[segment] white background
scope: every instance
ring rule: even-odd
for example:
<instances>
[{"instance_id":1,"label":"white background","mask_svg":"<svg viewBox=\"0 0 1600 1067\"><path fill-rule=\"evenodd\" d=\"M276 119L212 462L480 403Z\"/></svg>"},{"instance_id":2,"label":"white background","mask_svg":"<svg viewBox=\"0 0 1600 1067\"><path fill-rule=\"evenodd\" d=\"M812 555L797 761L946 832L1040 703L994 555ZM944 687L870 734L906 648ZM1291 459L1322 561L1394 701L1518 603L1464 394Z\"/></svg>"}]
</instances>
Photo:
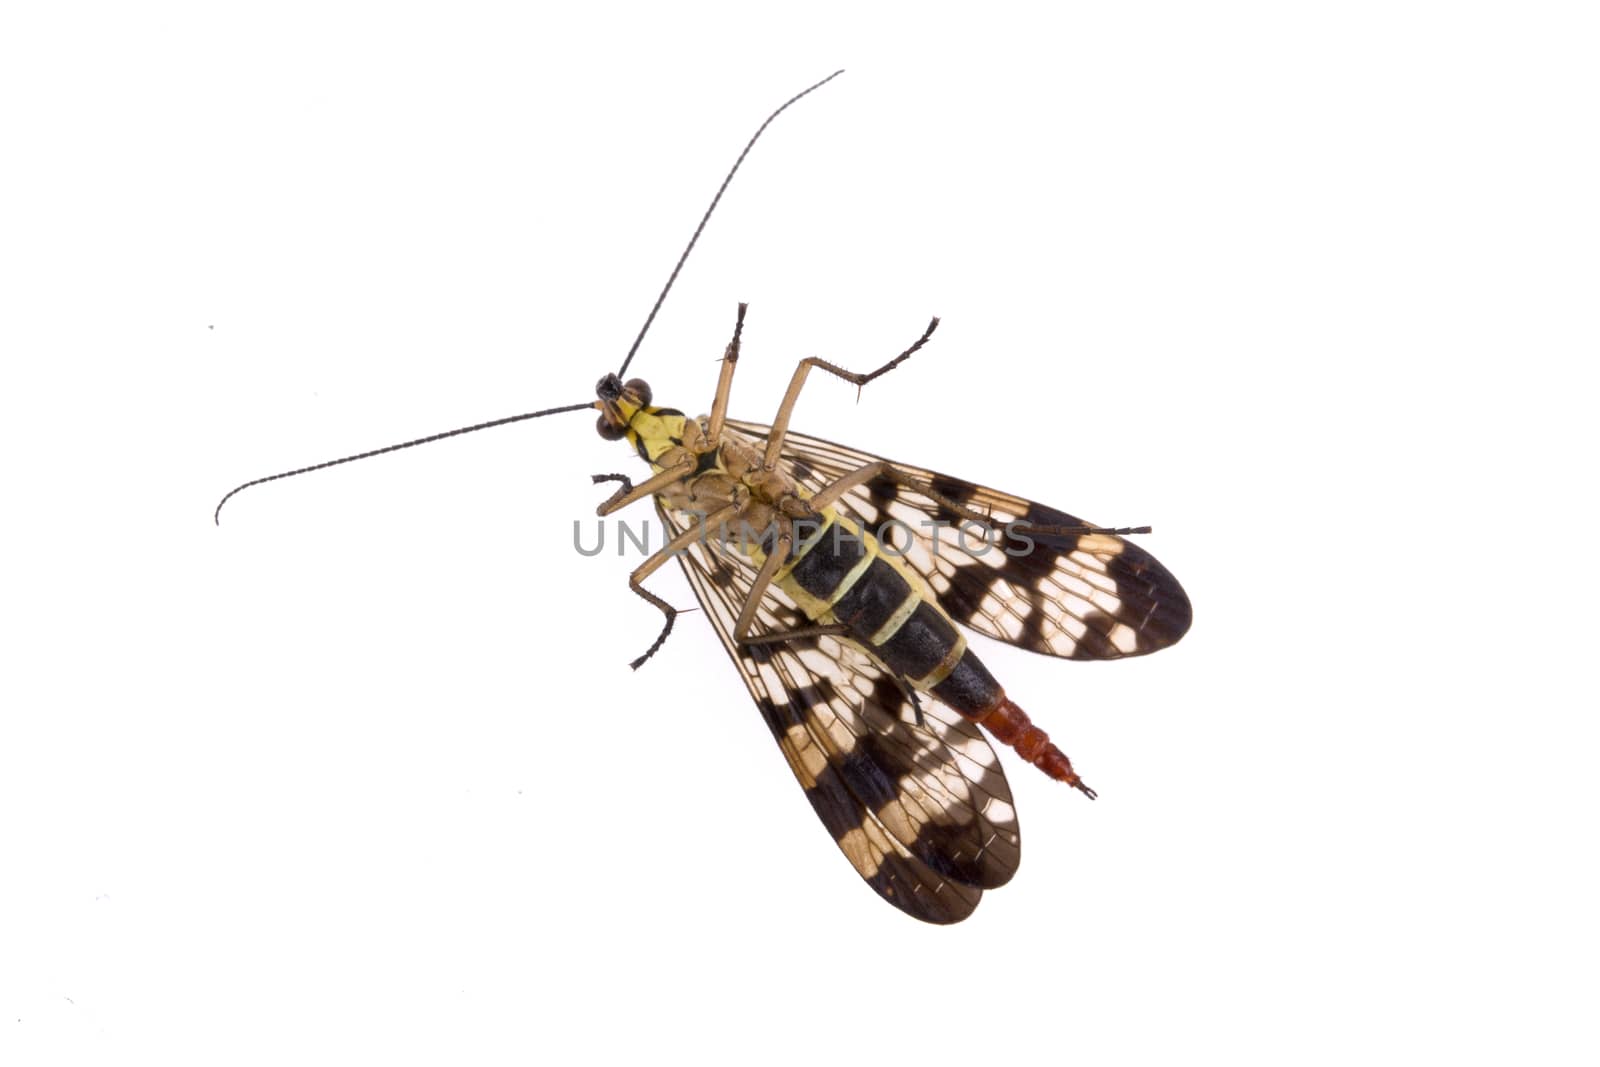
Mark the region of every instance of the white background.
<instances>
[{"instance_id":1,"label":"white background","mask_svg":"<svg viewBox=\"0 0 1600 1067\"><path fill-rule=\"evenodd\" d=\"M4 129L4 716L0 723L0 1057L6 1063L514 1063L691 1057L708 1062L1593 1063L1596 939L1592 368L1597 351L1596 38L1581 4L994 4L989 6L682 5L26 5L0 26ZM839 66L849 72L778 120L730 192L635 365L664 403L704 410L738 300L752 303L734 413L766 420L800 356L874 367L943 315L935 342L866 392L815 378L795 426L1029 495L1104 523L1155 525L1145 544L1181 577L1196 607L1189 638L1150 660L1080 666L979 643L993 669L1102 792L1094 804L1010 761L1027 847L1021 874L955 929L914 924L864 889L818 825L713 637L692 614L644 671L627 670L659 621L624 585L631 560L576 555L570 527L603 496L590 473L643 468L572 414L247 491L211 526L215 499L243 479L501 415L584 399L617 362L736 149L772 106ZM687 607L681 576L663 573L657 588Z\"/></svg>"}]
</instances>

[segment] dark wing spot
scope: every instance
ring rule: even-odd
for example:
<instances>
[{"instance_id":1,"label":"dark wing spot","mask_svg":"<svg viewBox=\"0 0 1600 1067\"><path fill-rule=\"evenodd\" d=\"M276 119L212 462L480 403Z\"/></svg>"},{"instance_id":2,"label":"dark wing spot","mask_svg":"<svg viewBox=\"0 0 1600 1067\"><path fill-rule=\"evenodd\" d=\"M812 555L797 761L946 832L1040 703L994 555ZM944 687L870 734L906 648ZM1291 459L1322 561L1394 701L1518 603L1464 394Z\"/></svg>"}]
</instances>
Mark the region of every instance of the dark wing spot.
<instances>
[{"instance_id":1,"label":"dark wing spot","mask_svg":"<svg viewBox=\"0 0 1600 1067\"><path fill-rule=\"evenodd\" d=\"M881 474L865 484L869 498L880 513L887 511L889 505L893 503L899 497L899 485L886 475Z\"/></svg>"},{"instance_id":2,"label":"dark wing spot","mask_svg":"<svg viewBox=\"0 0 1600 1067\"><path fill-rule=\"evenodd\" d=\"M944 496L963 504L971 500L975 492L975 487L971 483L941 475L934 475L931 485L934 490Z\"/></svg>"},{"instance_id":3,"label":"dark wing spot","mask_svg":"<svg viewBox=\"0 0 1600 1067\"><path fill-rule=\"evenodd\" d=\"M714 585L725 590L733 587L735 583L735 576L731 568L720 559L714 557L715 565L708 570L708 576Z\"/></svg>"},{"instance_id":4,"label":"dark wing spot","mask_svg":"<svg viewBox=\"0 0 1600 1067\"><path fill-rule=\"evenodd\" d=\"M899 718L903 720L910 717L906 713L907 701L901 684L895 680L893 676L886 673L878 673L873 685L872 701L886 709L897 709Z\"/></svg>"},{"instance_id":5,"label":"dark wing spot","mask_svg":"<svg viewBox=\"0 0 1600 1067\"><path fill-rule=\"evenodd\" d=\"M970 502L977 489L971 483L941 475L934 475L930 486L934 491L956 503L966 505ZM955 523L962 520L962 515L942 503L937 503L937 520Z\"/></svg>"},{"instance_id":6,"label":"dark wing spot","mask_svg":"<svg viewBox=\"0 0 1600 1067\"><path fill-rule=\"evenodd\" d=\"M1108 634L1117 625L1117 620L1101 611L1096 610L1085 613L1082 620L1088 629L1077 639L1075 648L1070 658L1076 660L1095 660L1117 658L1124 654L1110 641Z\"/></svg>"}]
</instances>

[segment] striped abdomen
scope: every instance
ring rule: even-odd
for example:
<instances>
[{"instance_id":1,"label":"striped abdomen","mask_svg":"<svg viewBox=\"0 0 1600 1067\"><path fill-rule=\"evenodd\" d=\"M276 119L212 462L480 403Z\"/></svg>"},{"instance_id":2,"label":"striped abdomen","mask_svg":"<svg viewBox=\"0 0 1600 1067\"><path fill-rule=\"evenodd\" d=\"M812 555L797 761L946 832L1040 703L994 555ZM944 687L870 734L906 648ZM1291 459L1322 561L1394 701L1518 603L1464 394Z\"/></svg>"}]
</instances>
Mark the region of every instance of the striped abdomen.
<instances>
[{"instance_id":1,"label":"striped abdomen","mask_svg":"<svg viewBox=\"0 0 1600 1067\"><path fill-rule=\"evenodd\" d=\"M928 693L966 717L984 725L994 736L1054 778L1066 781L1093 795L1072 769L1070 762L1005 694L919 576L884 551L873 535L827 508L821 529L794 549L795 560L778 573L778 583L815 622L838 623L910 687Z\"/></svg>"}]
</instances>

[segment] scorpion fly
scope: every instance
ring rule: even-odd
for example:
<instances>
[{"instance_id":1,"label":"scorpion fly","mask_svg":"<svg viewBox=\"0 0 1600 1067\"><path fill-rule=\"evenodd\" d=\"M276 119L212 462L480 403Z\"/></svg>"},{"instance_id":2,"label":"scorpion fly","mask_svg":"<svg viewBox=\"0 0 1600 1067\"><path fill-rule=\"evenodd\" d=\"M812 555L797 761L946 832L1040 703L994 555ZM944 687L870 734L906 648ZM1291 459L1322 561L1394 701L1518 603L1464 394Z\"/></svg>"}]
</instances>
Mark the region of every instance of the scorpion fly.
<instances>
[{"instance_id":1,"label":"scorpion fly","mask_svg":"<svg viewBox=\"0 0 1600 1067\"><path fill-rule=\"evenodd\" d=\"M1169 570L1123 536L1150 530L1102 528L1028 499L791 431L790 416L810 372L819 370L862 387L901 365L928 342L940 320L933 319L915 343L875 370L860 374L814 357L800 361L770 425L734 420L726 411L747 308L741 303L708 415L696 418L656 403L646 381L625 378L628 366L727 187L763 131L787 108L842 72L837 72L780 105L748 141L707 209L618 371L598 380L596 399L486 422L247 482L221 501L250 486L491 427L570 411L595 410L601 437L626 442L650 470L637 484L623 474L594 475L595 483L621 483L597 510L601 517L650 499L667 534L666 543L629 575L630 589L664 616L660 635L631 665L637 669L661 648L672 630L677 611L644 583L675 557L815 811L856 872L886 901L923 922L954 923L971 915L984 890L1006 884L1020 861L1018 822L1004 771L988 739L998 740L1048 776L1094 797L1067 757L1014 701L967 644L964 629L1041 654L1084 661L1144 655L1176 643L1191 625L1190 602Z\"/></svg>"}]
</instances>

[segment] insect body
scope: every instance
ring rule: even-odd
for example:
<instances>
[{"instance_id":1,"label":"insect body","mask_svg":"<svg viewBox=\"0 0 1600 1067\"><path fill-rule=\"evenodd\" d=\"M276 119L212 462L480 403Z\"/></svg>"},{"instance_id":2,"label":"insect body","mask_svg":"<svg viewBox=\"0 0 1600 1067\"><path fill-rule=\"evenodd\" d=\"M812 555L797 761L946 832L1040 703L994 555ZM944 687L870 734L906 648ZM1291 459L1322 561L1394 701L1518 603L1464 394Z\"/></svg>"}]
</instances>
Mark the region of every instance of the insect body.
<instances>
[{"instance_id":1,"label":"insect body","mask_svg":"<svg viewBox=\"0 0 1600 1067\"><path fill-rule=\"evenodd\" d=\"M602 516L651 495L670 537L666 545L633 573L631 588L667 615L663 633L634 666L650 658L670 633L675 611L640 584L669 558L680 556L696 592L816 810L858 873L892 904L923 920L952 923L971 913L983 889L1006 883L1016 868L1019 838L1004 776L979 726L1049 775L1093 796L1068 759L1008 696L966 642L954 619L1025 648L1079 658L1110 658L1152 651L1175 642L1189 627L1189 603L1174 578L1152 558L1117 536L1036 504L787 432L789 417L809 369L817 367L861 385L894 367L928 341L937 319L911 348L872 374L856 374L815 359L801 362L771 428L724 418L745 310L743 304L710 415L697 420L653 404L648 385L607 375L598 385L601 435L627 439L654 474L637 487L621 475L596 476L624 484L598 511ZM941 549L936 532L964 524L986 531L978 547L959 537ZM903 555L875 535L887 519L912 538ZM1003 550L987 537L999 526L1009 541Z\"/></svg>"},{"instance_id":2,"label":"insect body","mask_svg":"<svg viewBox=\"0 0 1600 1067\"><path fill-rule=\"evenodd\" d=\"M1178 641L1190 626L1190 605L1178 582L1153 557L1120 536L1140 530L1099 528L1032 501L790 431L789 420L810 370L817 369L862 386L895 368L928 343L938 319L908 349L870 373L855 373L815 358L800 362L770 426L732 420L726 413L746 309L742 304L708 415L697 419L655 404L647 383L622 376L730 180L763 130L784 109L831 78L798 94L772 114L746 146L700 223L618 372L599 380L596 400L499 419L247 482L225 495L217 510L243 488L474 431L562 412L598 409L600 435L629 443L652 471L639 485L619 473L594 478L622 484L597 510L603 516L650 497L668 533L667 543L632 573L629 586L666 616L660 636L632 665L639 668L666 641L678 612L642 584L671 558L679 559L704 610L819 816L858 873L884 898L917 919L946 924L969 916L985 890L1007 883L1017 868L1020 839L1007 781L984 731L1051 776L1093 796L1068 759L1010 698L967 644L963 628L1036 652L1072 659L1108 659L1145 654Z\"/></svg>"}]
</instances>

